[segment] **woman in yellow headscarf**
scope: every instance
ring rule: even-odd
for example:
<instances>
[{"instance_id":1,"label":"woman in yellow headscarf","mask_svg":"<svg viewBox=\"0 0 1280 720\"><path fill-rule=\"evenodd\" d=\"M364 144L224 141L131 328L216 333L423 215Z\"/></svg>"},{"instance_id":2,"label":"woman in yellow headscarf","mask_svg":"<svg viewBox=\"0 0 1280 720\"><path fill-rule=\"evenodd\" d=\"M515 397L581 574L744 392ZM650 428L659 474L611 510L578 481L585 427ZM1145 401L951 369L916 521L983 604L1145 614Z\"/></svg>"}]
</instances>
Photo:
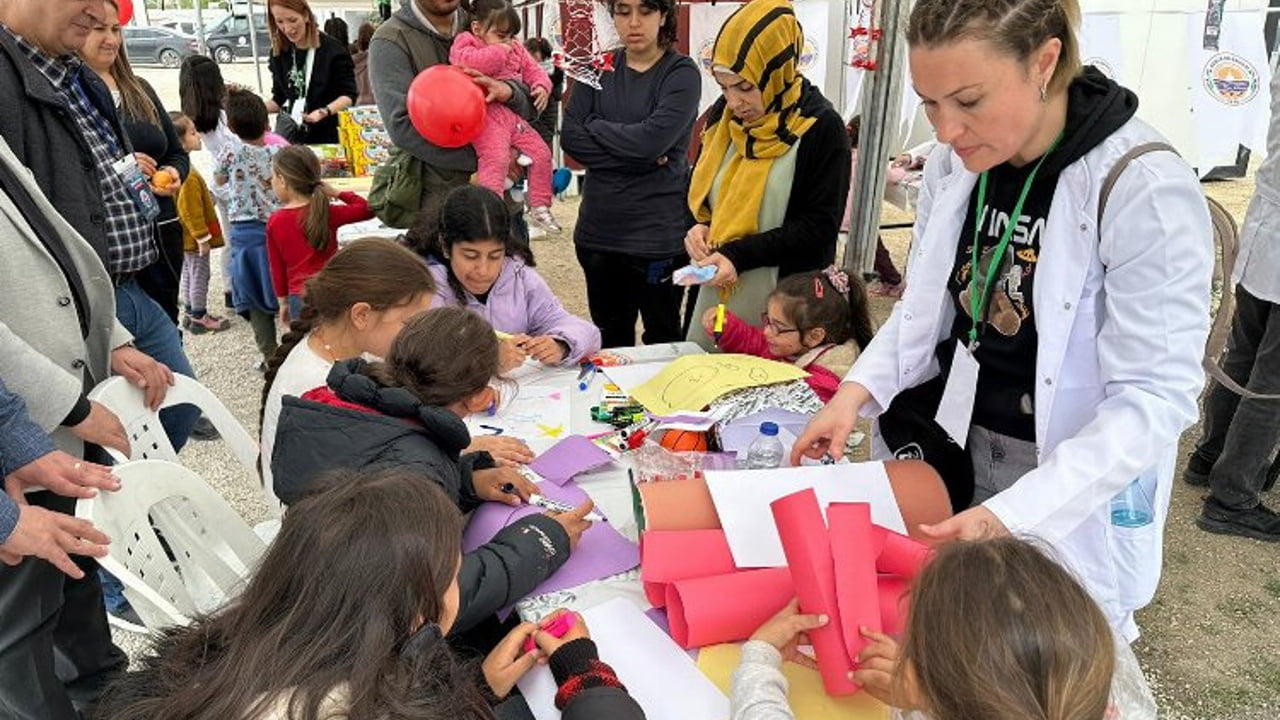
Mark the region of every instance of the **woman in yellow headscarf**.
<instances>
[{"instance_id":1,"label":"woman in yellow headscarf","mask_svg":"<svg viewBox=\"0 0 1280 720\"><path fill-rule=\"evenodd\" d=\"M716 277L700 292L692 317L697 318L721 301L740 317L755 322L780 276L823 269L832 263L849 179L850 149L842 118L818 89L800 74L799 62L804 52L804 36L789 0L752 0L735 13L721 29L713 51L713 73L724 94L710 110L690 188L689 206L697 222L685 237L686 248L696 264L717 266ZM712 349L710 340L696 321L690 325L688 339Z\"/></svg>"}]
</instances>

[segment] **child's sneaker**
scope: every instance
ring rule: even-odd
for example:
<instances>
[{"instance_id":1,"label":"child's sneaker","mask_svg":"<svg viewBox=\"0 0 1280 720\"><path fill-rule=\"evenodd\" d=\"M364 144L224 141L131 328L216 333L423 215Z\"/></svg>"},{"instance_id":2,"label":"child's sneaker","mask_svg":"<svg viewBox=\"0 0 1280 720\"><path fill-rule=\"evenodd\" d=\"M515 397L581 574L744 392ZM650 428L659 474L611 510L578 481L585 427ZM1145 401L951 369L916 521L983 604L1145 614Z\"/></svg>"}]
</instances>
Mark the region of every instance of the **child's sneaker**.
<instances>
[{"instance_id":1,"label":"child's sneaker","mask_svg":"<svg viewBox=\"0 0 1280 720\"><path fill-rule=\"evenodd\" d=\"M201 317L191 317L190 320L189 330L194 334L202 334L206 332L215 332L227 329L230 324L227 319L214 316L209 313Z\"/></svg>"},{"instance_id":2,"label":"child's sneaker","mask_svg":"<svg viewBox=\"0 0 1280 720\"><path fill-rule=\"evenodd\" d=\"M562 231L561 227L557 224L549 208L547 207L536 207L531 209L530 216L533 222L550 234L560 234Z\"/></svg>"},{"instance_id":3,"label":"child's sneaker","mask_svg":"<svg viewBox=\"0 0 1280 720\"><path fill-rule=\"evenodd\" d=\"M517 164L522 167L530 167L534 162L532 158L522 153L518 156L517 160Z\"/></svg>"}]
</instances>

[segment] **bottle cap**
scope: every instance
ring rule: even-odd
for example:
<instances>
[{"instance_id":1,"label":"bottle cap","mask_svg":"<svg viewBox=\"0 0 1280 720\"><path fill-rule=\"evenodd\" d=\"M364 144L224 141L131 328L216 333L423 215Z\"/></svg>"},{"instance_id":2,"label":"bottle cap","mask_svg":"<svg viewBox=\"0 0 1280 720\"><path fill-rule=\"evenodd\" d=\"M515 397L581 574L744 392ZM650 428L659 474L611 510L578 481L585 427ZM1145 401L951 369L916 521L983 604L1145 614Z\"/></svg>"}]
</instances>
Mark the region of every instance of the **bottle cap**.
<instances>
[{"instance_id":1,"label":"bottle cap","mask_svg":"<svg viewBox=\"0 0 1280 720\"><path fill-rule=\"evenodd\" d=\"M760 433L765 436L774 437L778 435L779 430L777 425L773 422L765 421L760 426Z\"/></svg>"}]
</instances>

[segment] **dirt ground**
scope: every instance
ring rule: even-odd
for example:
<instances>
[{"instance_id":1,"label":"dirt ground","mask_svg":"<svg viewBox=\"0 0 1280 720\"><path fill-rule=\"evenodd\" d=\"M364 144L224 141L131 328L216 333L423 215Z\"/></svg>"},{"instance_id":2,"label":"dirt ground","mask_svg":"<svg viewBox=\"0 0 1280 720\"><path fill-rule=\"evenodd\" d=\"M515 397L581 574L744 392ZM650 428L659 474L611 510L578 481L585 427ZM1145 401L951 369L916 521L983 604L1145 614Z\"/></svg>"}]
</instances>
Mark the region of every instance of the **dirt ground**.
<instances>
[{"instance_id":1,"label":"dirt ground","mask_svg":"<svg viewBox=\"0 0 1280 720\"><path fill-rule=\"evenodd\" d=\"M1159 700L1162 718L1194 720L1228 718L1235 720L1269 720L1280 716L1280 548L1259 542L1204 533L1194 526L1203 492L1177 481L1165 537L1163 578L1153 603L1137 617L1144 635L1135 647ZM255 359L247 324L237 321L230 332L189 338L188 351L201 377L251 431L255 433L260 380L249 369ZM539 269L570 311L586 316L585 288L571 241L578 200L572 199L556 205L555 213L565 233L533 244ZM184 460L217 486L252 523L263 518L264 508L248 478L239 475L225 450L200 442L184 452ZM1206 192L1225 204L1241 220L1254 185L1250 179L1205 184ZM162 100L171 108L177 107L177 71L146 67L139 72L154 84ZM903 265L910 238L908 230L888 231L883 236L900 269ZM253 85L253 66L243 62L224 69L228 80ZM872 308L877 320L886 317L892 304L886 299L872 298ZM884 222L907 222L911 218L886 205ZM1181 455L1184 459L1199 430L1192 428L1184 437ZM121 638L134 654L140 648L136 639ZM216 272L210 303L222 286ZM1265 500L1275 508L1280 498L1275 492Z\"/></svg>"}]
</instances>

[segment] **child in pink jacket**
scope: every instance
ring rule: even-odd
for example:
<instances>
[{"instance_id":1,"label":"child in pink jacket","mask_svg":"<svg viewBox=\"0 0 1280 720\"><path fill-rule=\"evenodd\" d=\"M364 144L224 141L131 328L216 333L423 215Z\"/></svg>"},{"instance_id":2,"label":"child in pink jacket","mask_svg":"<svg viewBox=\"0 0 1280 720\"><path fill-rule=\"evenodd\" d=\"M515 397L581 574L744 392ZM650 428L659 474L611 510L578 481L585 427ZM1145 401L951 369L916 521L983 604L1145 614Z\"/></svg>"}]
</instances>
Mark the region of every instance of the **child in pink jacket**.
<instances>
[{"instance_id":1,"label":"child in pink jacket","mask_svg":"<svg viewBox=\"0 0 1280 720\"><path fill-rule=\"evenodd\" d=\"M744 354L791 363L809 373L806 381L824 403L830 400L855 360L871 340L873 331L864 289L857 276L831 266L824 270L793 275L780 280L769 298L758 325L727 311L717 346L721 352ZM711 307L701 317L702 327L709 337L715 337L715 316L717 308Z\"/></svg>"},{"instance_id":2,"label":"child in pink jacket","mask_svg":"<svg viewBox=\"0 0 1280 720\"><path fill-rule=\"evenodd\" d=\"M519 80L531 88L533 102L540 111L545 108L550 95L551 85L548 75L514 36L521 30L521 19L508 0L471 0L462 4L472 17L471 31L459 33L454 39L450 53L450 64L477 71L497 80ZM557 234L561 231L550 211L552 196L552 173L550 149L535 129L503 104L491 101L487 106L486 122L479 135L472 143L478 158L478 183L500 195L504 193L512 147L522 153L519 163L529 167L530 218L549 233Z\"/></svg>"}]
</instances>

